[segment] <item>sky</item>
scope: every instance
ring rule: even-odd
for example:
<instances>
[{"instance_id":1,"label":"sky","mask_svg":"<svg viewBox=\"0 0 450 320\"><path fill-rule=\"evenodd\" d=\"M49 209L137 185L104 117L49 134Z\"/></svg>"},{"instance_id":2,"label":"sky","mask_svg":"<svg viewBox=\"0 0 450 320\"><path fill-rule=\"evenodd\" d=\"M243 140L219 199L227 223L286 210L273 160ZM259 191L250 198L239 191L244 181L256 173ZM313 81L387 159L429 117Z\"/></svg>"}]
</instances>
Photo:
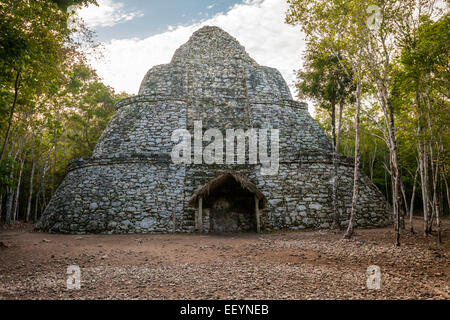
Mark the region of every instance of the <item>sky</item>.
<instances>
[{"instance_id":1,"label":"sky","mask_svg":"<svg viewBox=\"0 0 450 320\"><path fill-rule=\"evenodd\" d=\"M193 32L205 25L218 26L236 38L259 64L276 68L280 71L290 87L294 97L295 70L300 69L302 53L305 42L299 28L285 24L284 19L287 6L286 0L120 0L98 0L99 7L92 5L77 10L77 15L83 19L87 26L96 31L96 40L103 45L103 58L96 58L92 55L88 55L89 62L106 84L120 92L124 91L130 94L137 94L142 78L152 66L165 63L169 63L176 49L188 40Z\"/></svg>"}]
</instances>

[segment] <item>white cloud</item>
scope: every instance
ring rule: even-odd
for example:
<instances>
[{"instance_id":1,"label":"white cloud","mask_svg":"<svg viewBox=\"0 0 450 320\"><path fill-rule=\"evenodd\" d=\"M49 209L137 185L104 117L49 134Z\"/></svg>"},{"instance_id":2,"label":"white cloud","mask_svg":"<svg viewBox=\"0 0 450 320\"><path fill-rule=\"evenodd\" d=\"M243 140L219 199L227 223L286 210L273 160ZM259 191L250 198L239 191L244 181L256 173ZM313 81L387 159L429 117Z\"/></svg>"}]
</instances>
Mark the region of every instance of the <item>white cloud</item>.
<instances>
[{"instance_id":1,"label":"white cloud","mask_svg":"<svg viewBox=\"0 0 450 320\"><path fill-rule=\"evenodd\" d=\"M280 71L290 87L292 92L295 79L294 70L298 70L301 65L301 58L304 40L299 28L284 24L284 19L287 6L284 1L276 0L247 0L246 3L233 6L226 14L220 13L213 17L202 22L186 26L179 26L163 33L151 36L145 39L136 38L119 40L113 40L105 44L105 59L98 61L91 60L93 66L106 83L119 91L125 91L132 94L137 94L142 79L150 67L158 64L169 63L176 49L188 40L192 33L204 25L212 25L220 27L233 36L245 47L250 56L256 60L259 64L276 68Z\"/></svg>"},{"instance_id":2,"label":"white cloud","mask_svg":"<svg viewBox=\"0 0 450 320\"><path fill-rule=\"evenodd\" d=\"M83 7L77 12L78 16L82 17L87 26L92 28L97 27L111 27L117 24L132 20L137 17L143 16L142 12L136 11L132 12L128 12L123 9L124 5L122 2L115 2L112 0L98 0L98 5L100 6L90 5L87 7Z\"/></svg>"}]
</instances>

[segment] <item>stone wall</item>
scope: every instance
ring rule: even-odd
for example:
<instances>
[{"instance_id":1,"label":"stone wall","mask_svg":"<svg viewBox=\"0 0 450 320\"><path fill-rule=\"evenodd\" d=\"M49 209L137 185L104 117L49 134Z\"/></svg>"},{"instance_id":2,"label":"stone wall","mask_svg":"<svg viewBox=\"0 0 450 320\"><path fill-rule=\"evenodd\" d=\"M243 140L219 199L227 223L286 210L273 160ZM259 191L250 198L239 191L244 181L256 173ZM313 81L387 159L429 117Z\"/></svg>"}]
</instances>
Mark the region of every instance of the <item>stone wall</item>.
<instances>
[{"instance_id":1,"label":"stone wall","mask_svg":"<svg viewBox=\"0 0 450 320\"><path fill-rule=\"evenodd\" d=\"M108 125L106 129L100 138L93 154L93 158L101 158L120 157L133 155L164 154L169 155L173 146L171 139L172 132L178 128L182 128L186 126L186 103L182 101L173 101L166 99L155 100L153 97L141 96L140 99L127 99L128 104L122 103L115 116Z\"/></svg>"},{"instance_id":2,"label":"stone wall","mask_svg":"<svg viewBox=\"0 0 450 320\"><path fill-rule=\"evenodd\" d=\"M171 165L153 159L149 161L145 159L117 159L106 162L100 163L87 161L70 171L49 204L40 223L42 229L50 232L73 233L139 233L184 231L178 226L174 225L174 221L183 219L184 182L185 176L184 168Z\"/></svg>"},{"instance_id":3,"label":"stone wall","mask_svg":"<svg viewBox=\"0 0 450 320\"><path fill-rule=\"evenodd\" d=\"M51 232L74 233L136 233L159 232L194 232L194 209L187 206L188 200L197 187L202 185L222 172L225 168L211 166L206 168L202 165L180 166L168 165L159 159L119 159L102 162L89 160L80 162L70 171L52 199L41 222L42 229ZM262 225L264 230L318 228L328 228L333 222L331 196L332 189L331 182L333 167L330 159L305 159L297 163L281 163L278 176L261 176L259 166L225 166L229 169L233 169L250 178L268 198L268 208L262 211ZM384 226L390 223L389 208L380 192L364 174L360 181L357 223L358 227ZM353 170L351 165L342 163L339 168L339 184L338 195L342 226L347 225L351 207ZM209 229L208 215L204 215L205 231Z\"/></svg>"},{"instance_id":4,"label":"stone wall","mask_svg":"<svg viewBox=\"0 0 450 320\"><path fill-rule=\"evenodd\" d=\"M266 228L276 229L329 228L333 223L332 189L333 166L331 161L323 162L317 159L313 162L306 161L297 163L282 164L278 175L273 177L260 177L256 185L265 193L270 193L269 206L266 219ZM389 208L385 201L384 196L363 173L359 183L359 192L360 198L358 202L356 222L358 227L368 227L385 226L390 223ZM341 216L341 226L347 226L351 210L353 177L353 166L343 163L339 166L338 175L338 209Z\"/></svg>"}]
</instances>

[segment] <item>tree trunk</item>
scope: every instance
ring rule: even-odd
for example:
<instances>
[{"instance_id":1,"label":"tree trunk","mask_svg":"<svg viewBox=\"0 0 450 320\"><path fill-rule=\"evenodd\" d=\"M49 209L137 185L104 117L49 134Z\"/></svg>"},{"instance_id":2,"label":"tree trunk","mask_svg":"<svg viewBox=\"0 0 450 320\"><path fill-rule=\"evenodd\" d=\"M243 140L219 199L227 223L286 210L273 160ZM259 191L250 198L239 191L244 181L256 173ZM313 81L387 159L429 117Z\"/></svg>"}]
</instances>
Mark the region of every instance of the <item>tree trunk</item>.
<instances>
[{"instance_id":1,"label":"tree trunk","mask_svg":"<svg viewBox=\"0 0 450 320\"><path fill-rule=\"evenodd\" d=\"M409 213L409 208L407 199L406 194L405 188L403 183L404 182L400 180L400 184L402 196L403 198L402 197L404 204L404 210L405 210L402 216L401 226L404 231L405 229L405 222L406 214Z\"/></svg>"},{"instance_id":2,"label":"tree trunk","mask_svg":"<svg viewBox=\"0 0 450 320\"><path fill-rule=\"evenodd\" d=\"M390 162L392 167L393 187L393 212L395 219L396 246L400 246L400 223L401 225L399 207L400 200L399 193L401 181L398 158L398 149L396 135L396 130L394 114L394 109L391 103L385 84L382 79L378 79L377 84L379 92L380 103L386 119L386 124L389 135L389 140Z\"/></svg>"},{"instance_id":3,"label":"tree trunk","mask_svg":"<svg viewBox=\"0 0 450 320\"><path fill-rule=\"evenodd\" d=\"M21 162L19 173L18 181L17 186L15 197L13 213L14 220L17 221L18 219L19 203L20 191L22 176L25 158L22 158L20 162Z\"/></svg>"},{"instance_id":4,"label":"tree trunk","mask_svg":"<svg viewBox=\"0 0 450 320\"><path fill-rule=\"evenodd\" d=\"M57 146L58 145L55 145L52 162L53 162L52 168L51 185L51 195L55 194L54 193L55 187L55 182L56 164ZM53 131L53 135L54 139L56 139L56 125Z\"/></svg>"},{"instance_id":5,"label":"tree trunk","mask_svg":"<svg viewBox=\"0 0 450 320\"><path fill-rule=\"evenodd\" d=\"M11 129L13 116L15 111L15 109L17 102L19 87L19 81L21 73L20 71L17 71L17 73L14 86L14 98L13 103L11 107L8 121L8 125L0 156L0 163L2 162L4 155L6 151L6 147L8 142Z\"/></svg>"},{"instance_id":6,"label":"tree trunk","mask_svg":"<svg viewBox=\"0 0 450 320\"><path fill-rule=\"evenodd\" d=\"M12 210L14 194L14 189L12 186L8 186L7 188L6 199L6 220L5 218L6 224L11 224L12 220ZM10 180L14 179L13 178L13 175L14 167L12 167L10 173Z\"/></svg>"},{"instance_id":7,"label":"tree trunk","mask_svg":"<svg viewBox=\"0 0 450 320\"><path fill-rule=\"evenodd\" d=\"M375 148L373 157L370 163L370 178L373 182L374 167L374 164L376 159L377 149L377 144L375 140Z\"/></svg>"},{"instance_id":8,"label":"tree trunk","mask_svg":"<svg viewBox=\"0 0 450 320\"><path fill-rule=\"evenodd\" d=\"M423 207L424 225L424 233L426 237L429 233L429 219L430 215L429 204L429 190L428 167L428 156L426 147L426 143L420 135L422 134L423 128L422 129L423 114L420 94L418 88L416 91L416 101L418 116L418 130L417 128L419 139L418 145L419 157L419 167L421 182L421 187Z\"/></svg>"},{"instance_id":9,"label":"tree trunk","mask_svg":"<svg viewBox=\"0 0 450 320\"><path fill-rule=\"evenodd\" d=\"M357 208L356 207L358 200L358 193L359 171L360 157L359 153L360 145L360 119L361 99L360 95L361 91L361 80L358 80L357 85L356 93L357 97L357 107L355 119L355 160L354 171L353 192L351 212L347 230L344 236L345 239L349 239L352 237L354 230L354 222Z\"/></svg>"},{"instance_id":10,"label":"tree trunk","mask_svg":"<svg viewBox=\"0 0 450 320\"><path fill-rule=\"evenodd\" d=\"M31 217L32 196L33 194L33 181L35 169L35 152L36 136L33 137L32 154L32 165L30 177L30 183L28 199L27 204L26 218L26 222L29 222Z\"/></svg>"},{"instance_id":11,"label":"tree trunk","mask_svg":"<svg viewBox=\"0 0 450 320\"><path fill-rule=\"evenodd\" d=\"M440 211L437 205L436 206L436 225L437 231L438 243L440 244L442 243L441 230L440 212Z\"/></svg>"},{"instance_id":12,"label":"tree trunk","mask_svg":"<svg viewBox=\"0 0 450 320\"><path fill-rule=\"evenodd\" d=\"M427 101L427 119L430 136L429 146L430 150L430 160L432 180L433 195L431 207L432 207L432 218L430 219L428 233L431 234L432 232L432 222L435 216L436 218L439 243L441 241L439 212L438 196L437 183L438 185L439 171L440 145L435 141L434 127L431 120L431 103L429 97L429 88L427 88L426 103ZM435 157L434 146L436 146L436 155Z\"/></svg>"},{"instance_id":13,"label":"tree trunk","mask_svg":"<svg viewBox=\"0 0 450 320\"><path fill-rule=\"evenodd\" d=\"M431 217L428 221L428 234L432 234L432 226L433 220L436 215L436 193L435 174L434 155L432 142L430 140L429 150L430 148L430 154L429 152L430 157L431 175L432 191L433 193L429 200L431 208Z\"/></svg>"},{"instance_id":14,"label":"tree trunk","mask_svg":"<svg viewBox=\"0 0 450 320\"><path fill-rule=\"evenodd\" d=\"M443 178L446 189L447 203L449 211L450 209L450 193L447 179L446 175L445 166L444 164L442 167L441 165L442 174L441 174Z\"/></svg>"},{"instance_id":15,"label":"tree trunk","mask_svg":"<svg viewBox=\"0 0 450 320\"><path fill-rule=\"evenodd\" d=\"M342 120L344 104L343 100L341 100L339 104L339 115L337 133L336 145L335 149L337 153L339 150L340 139L342 126Z\"/></svg>"},{"instance_id":16,"label":"tree trunk","mask_svg":"<svg viewBox=\"0 0 450 320\"><path fill-rule=\"evenodd\" d=\"M259 200L260 200L255 194L254 198L255 202L255 213L256 219L257 233L260 233L261 231L261 221L259 207Z\"/></svg>"},{"instance_id":17,"label":"tree trunk","mask_svg":"<svg viewBox=\"0 0 450 320\"><path fill-rule=\"evenodd\" d=\"M394 183L394 191L393 189L395 207L394 211L396 216L397 223L396 224L396 245L400 247L400 226L401 222L400 219L399 196L399 189L401 182L399 167L397 151L397 146L396 131L394 119L394 111L389 99L385 90L384 91L385 97L389 108L391 129L391 135L392 151L391 160L393 165Z\"/></svg>"},{"instance_id":18,"label":"tree trunk","mask_svg":"<svg viewBox=\"0 0 450 320\"><path fill-rule=\"evenodd\" d=\"M428 186L428 168L427 164L428 162L428 158L426 150L422 144L421 142L420 161L421 186L422 192L423 209L424 221L424 234L428 236L428 230L429 230L428 226L429 222L428 223L429 213L429 206L428 193L429 195Z\"/></svg>"},{"instance_id":19,"label":"tree trunk","mask_svg":"<svg viewBox=\"0 0 450 320\"><path fill-rule=\"evenodd\" d=\"M40 192L39 193L39 188L36 193L35 200L34 214L33 223L36 223L37 222L38 214L39 196Z\"/></svg>"},{"instance_id":20,"label":"tree trunk","mask_svg":"<svg viewBox=\"0 0 450 320\"><path fill-rule=\"evenodd\" d=\"M333 225L333 229L340 229L340 215L337 206L337 201L338 173L337 152L336 148L337 144L336 131L336 112L335 103L332 103L331 110L332 134L332 149L333 147L332 154L333 167L332 190L333 214L334 218Z\"/></svg>"},{"instance_id":21,"label":"tree trunk","mask_svg":"<svg viewBox=\"0 0 450 320\"><path fill-rule=\"evenodd\" d=\"M384 155L384 176L386 197L386 199L389 199L388 181L387 177L388 173L387 167L385 163L386 163L386 155Z\"/></svg>"},{"instance_id":22,"label":"tree trunk","mask_svg":"<svg viewBox=\"0 0 450 320\"><path fill-rule=\"evenodd\" d=\"M414 234L413 219L414 206L414 202L415 196L417 179L419 168L417 168L415 174L414 178L413 189L411 198L409 215L410 231L413 235Z\"/></svg>"},{"instance_id":23,"label":"tree trunk","mask_svg":"<svg viewBox=\"0 0 450 320\"><path fill-rule=\"evenodd\" d=\"M14 189L11 185L7 185L9 186L6 189L6 215L5 220L6 224L11 224L13 217L13 211ZM14 176L15 161L19 152L20 152L20 148L19 147L13 158L13 160L9 174L9 176L10 184ZM12 154L12 150L10 150L8 155L11 159Z\"/></svg>"},{"instance_id":24,"label":"tree trunk","mask_svg":"<svg viewBox=\"0 0 450 320\"><path fill-rule=\"evenodd\" d=\"M49 168L48 167L49 157L53 148L54 147L52 147L43 165L39 186L36 195L36 203L35 212L34 223L38 222L37 221L37 213L39 198L44 189L45 185L45 180L46 174ZM45 199L43 199L44 203L45 205Z\"/></svg>"},{"instance_id":25,"label":"tree trunk","mask_svg":"<svg viewBox=\"0 0 450 320\"><path fill-rule=\"evenodd\" d=\"M440 211L439 198L439 192L437 187L439 182L439 178L440 164L439 159L440 161L440 151L438 146L437 151L436 160L431 162L433 163L431 164L433 168L432 173L433 171L433 211L434 215L436 218L436 225L438 240L439 243L442 243L441 236ZM430 148L432 148L431 145Z\"/></svg>"},{"instance_id":26,"label":"tree trunk","mask_svg":"<svg viewBox=\"0 0 450 320\"><path fill-rule=\"evenodd\" d=\"M36 196L36 204L34 221L36 224L37 220L37 209L38 201L40 194L44 191L46 174L49 169L49 163L50 157L58 142L61 137L64 133L66 129L64 129L61 135L55 141L48 152L45 161L43 165L42 172L39 185ZM45 199L43 199L44 203L44 209L45 207Z\"/></svg>"}]
</instances>

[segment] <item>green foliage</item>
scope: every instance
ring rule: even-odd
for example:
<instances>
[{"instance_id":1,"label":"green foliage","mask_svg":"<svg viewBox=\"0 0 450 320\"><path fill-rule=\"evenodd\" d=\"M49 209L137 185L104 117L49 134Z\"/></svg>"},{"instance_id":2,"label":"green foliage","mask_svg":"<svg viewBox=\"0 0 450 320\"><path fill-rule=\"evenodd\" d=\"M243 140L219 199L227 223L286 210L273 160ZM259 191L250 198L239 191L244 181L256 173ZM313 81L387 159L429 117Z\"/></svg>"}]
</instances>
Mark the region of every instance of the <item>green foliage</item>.
<instances>
[{"instance_id":1,"label":"green foliage","mask_svg":"<svg viewBox=\"0 0 450 320\"><path fill-rule=\"evenodd\" d=\"M335 105L341 101L346 102L351 97L354 90L352 72L347 62L343 57L338 54L330 54L324 47L327 41L322 41L317 44L310 42L304 58L304 67L305 71L298 71L298 77L299 81L297 85L298 93L299 98L311 98L317 102L320 107L330 109L330 106Z\"/></svg>"},{"instance_id":2,"label":"green foliage","mask_svg":"<svg viewBox=\"0 0 450 320\"><path fill-rule=\"evenodd\" d=\"M5 157L1 163L0 164L0 192L3 193L5 192L7 187L15 187L16 178L10 176L11 169L12 167L13 169L16 164L15 160L9 157Z\"/></svg>"},{"instance_id":3,"label":"green foliage","mask_svg":"<svg viewBox=\"0 0 450 320\"><path fill-rule=\"evenodd\" d=\"M72 143L74 154L78 157L86 157L90 156L100 135L101 135L114 112L114 104L118 101L118 97L114 95L113 90L99 81L95 73L91 69L84 65L75 65L69 84L68 91L73 101L72 105L77 107L77 111L70 115L69 119L71 126L67 135L70 143Z\"/></svg>"},{"instance_id":4,"label":"green foliage","mask_svg":"<svg viewBox=\"0 0 450 320\"><path fill-rule=\"evenodd\" d=\"M98 5L97 1L95 0L52 0L61 10L66 11L68 7L69 7L73 5L82 6L86 6L89 4L93 4Z\"/></svg>"},{"instance_id":5,"label":"green foliage","mask_svg":"<svg viewBox=\"0 0 450 320\"><path fill-rule=\"evenodd\" d=\"M90 42L89 33L81 23L75 30L66 28L69 14L66 10L70 5L86 5L97 2L90 0L7 0L0 0L0 133L4 141L9 127L11 132L7 141L5 155L0 164L0 191L4 199L12 196L11 191L17 188L17 178L21 160L25 160L24 171L20 195L24 198L28 193L33 163L35 167L33 182L34 195L40 193L38 212L42 210L45 202L60 182L65 174L65 168L69 161L75 158L91 155L97 140L114 113L114 103L126 94L117 95L113 90L102 83L96 74L87 64L78 44L72 40L72 35L80 30L89 36L83 40ZM21 205L22 216L26 206ZM10 128L8 120L11 114L11 123Z\"/></svg>"},{"instance_id":6,"label":"green foliage","mask_svg":"<svg viewBox=\"0 0 450 320\"><path fill-rule=\"evenodd\" d=\"M15 94L14 90L16 83L23 89L19 97L21 105L25 108L30 107L30 101L34 96L44 92L47 88L44 83L49 82L59 74L60 58L60 49L66 36L64 31L65 15L61 13L55 5L46 1L30 1L13 0L5 2L1 0L0 5L0 60L0 113L4 115L8 114ZM0 129L4 130L8 117L4 116L0 124Z\"/></svg>"}]
</instances>

